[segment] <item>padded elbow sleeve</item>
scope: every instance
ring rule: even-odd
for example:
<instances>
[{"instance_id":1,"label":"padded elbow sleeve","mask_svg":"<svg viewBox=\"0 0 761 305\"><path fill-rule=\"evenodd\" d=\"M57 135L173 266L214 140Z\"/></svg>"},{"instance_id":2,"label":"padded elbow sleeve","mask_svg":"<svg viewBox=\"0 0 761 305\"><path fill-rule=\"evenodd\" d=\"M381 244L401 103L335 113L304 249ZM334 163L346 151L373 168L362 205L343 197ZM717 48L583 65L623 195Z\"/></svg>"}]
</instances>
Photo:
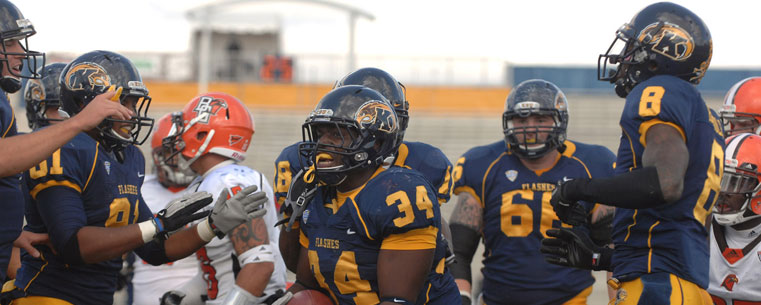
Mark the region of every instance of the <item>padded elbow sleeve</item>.
<instances>
[{"instance_id":1,"label":"padded elbow sleeve","mask_svg":"<svg viewBox=\"0 0 761 305\"><path fill-rule=\"evenodd\" d=\"M82 258L79 246L77 234L78 229L69 239L64 245L60 252L60 256L66 264L75 265L81 265L85 264Z\"/></svg>"},{"instance_id":2,"label":"padded elbow sleeve","mask_svg":"<svg viewBox=\"0 0 761 305\"><path fill-rule=\"evenodd\" d=\"M451 274L457 279L464 279L470 282L472 281L471 268L470 266L474 255L477 249L480 238L479 232L471 228L461 224L451 223L450 228L452 235L453 245L453 251L455 255L455 263L449 266Z\"/></svg>"},{"instance_id":3,"label":"padded elbow sleeve","mask_svg":"<svg viewBox=\"0 0 761 305\"><path fill-rule=\"evenodd\" d=\"M576 179L571 181L579 181L573 184L575 189L574 193L579 196L572 196L588 202L595 202L618 207L631 209L644 208L653 208L667 203L663 196L656 167L646 167L609 178L585 179Z\"/></svg>"}]
</instances>

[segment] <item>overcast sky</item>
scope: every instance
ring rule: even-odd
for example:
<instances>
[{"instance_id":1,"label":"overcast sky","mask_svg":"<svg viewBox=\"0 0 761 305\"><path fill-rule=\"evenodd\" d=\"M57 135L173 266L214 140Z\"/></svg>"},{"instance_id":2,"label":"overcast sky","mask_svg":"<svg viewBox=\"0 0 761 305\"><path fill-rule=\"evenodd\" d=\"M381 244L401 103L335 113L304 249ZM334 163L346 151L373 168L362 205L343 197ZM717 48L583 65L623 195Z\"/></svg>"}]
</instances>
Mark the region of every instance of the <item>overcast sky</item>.
<instances>
[{"instance_id":1,"label":"overcast sky","mask_svg":"<svg viewBox=\"0 0 761 305\"><path fill-rule=\"evenodd\" d=\"M349 4L375 15L375 20L360 19L357 27L356 49L359 56L461 57L498 59L520 64L596 65L597 55L605 51L614 38L615 30L652 1L562 1L505 1L463 0L459 1L369 0L348 1L326 0ZM39 33L30 40L31 49L42 51L63 51L82 53L89 50L183 52L188 49L191 24L184 15L187 10L211 2L203 0L12 0L33 23ZM246 13L253 22L260 24L280 20L283 33L283 47L286 54L345 54L348 49L348 18L345 13L312 4L294 4L294 0L284 4L273 4L265 0L251 0L247 7L235 6L233 11ZM708 1L685 0L676 2L698 14L710 28L714 42L713 67L761 68L759 32L761 28L761 1Z\"/></svg>"}]
</instances>

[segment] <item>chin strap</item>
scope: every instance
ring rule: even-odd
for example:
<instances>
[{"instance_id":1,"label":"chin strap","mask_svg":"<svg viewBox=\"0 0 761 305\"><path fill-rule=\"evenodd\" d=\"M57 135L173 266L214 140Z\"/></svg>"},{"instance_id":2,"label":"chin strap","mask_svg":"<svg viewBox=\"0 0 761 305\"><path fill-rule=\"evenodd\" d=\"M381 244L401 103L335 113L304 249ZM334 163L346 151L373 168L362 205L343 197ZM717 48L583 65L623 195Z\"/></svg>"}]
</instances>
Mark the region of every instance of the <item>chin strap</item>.
<instances>
[{"instance_id":1,"label":"chin strap","mask_svg":"<svg viewBox=\"0 0 761 305\"><path fill-rule=\"evenodd\" d=\"M6 76L1 78L0 81L0 88L1 88L8 93L15 93L17 92L22 88L21 81L15 78Z\"/></svg>"}]
</instances>

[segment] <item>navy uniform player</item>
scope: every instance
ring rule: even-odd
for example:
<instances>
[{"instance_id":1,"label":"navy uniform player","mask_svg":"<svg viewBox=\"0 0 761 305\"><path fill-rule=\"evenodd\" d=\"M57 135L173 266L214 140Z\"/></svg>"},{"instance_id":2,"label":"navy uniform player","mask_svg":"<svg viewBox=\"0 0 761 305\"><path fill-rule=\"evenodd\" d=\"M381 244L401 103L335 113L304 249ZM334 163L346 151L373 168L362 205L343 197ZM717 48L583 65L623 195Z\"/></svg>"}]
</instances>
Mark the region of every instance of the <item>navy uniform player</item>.
<instances>
[{"instance_id":1,"label":"navy uniform player","mask_svg":"<svg viewBox=\"0 0 761 305\"><path fill-rule=\"evenodd\" d=\"M584 235L576 231L561 229L547 233L560 239L548 239L549 250L559 262L581 267L612 269L614 279L608 283L617 290L615 304L710 304L711 300L705 290L708 285L709 264L708 235L704 223L718 196L724 163L724 141L717 115L707 107L696 87L709 66L712 52L711 36L707 27L699 17L687 9L672 3L662 2L647 6L617 31L617 38L605 54L600 56L599 78L615 83L617 94L627 98L620 121L622 133L617 159L616 176L605 179L576 179L560 184L550 201L561 220L572 219L578 200L594 201L618 207L613 226L614 251L589 245ZM619 39L625 44L618 55L611 53ZM607 75L607 63L618 64L616 72Z\"/></svg>"},{"instance_id":2,"label":"navy uniform player","mask_svg":"<svg viewBox=\"0 0 761 305\"><path fill-rule=\"evenodd\" d=\"M300 220L301 248L297 273L297 282L289 289L291 293L303 289L323 289L338 304L453 304L459 301L459 294L450 273L446 272L444 243L440 238L440 212L435 189L423 175L413 170L400 166L383 167L383 161L394 153L399 130L398 119L391 105L380 93L363 86L347 85L335 89L322 98L304 124L305 141L300 146L300 151L310 158L312 166L304 177L308 180L314 179L320 183L313 200L306 208Z\"/></svg>"},{"instance_id":3,"label":"navy uniform player","mask_svg":"<svg viewBox=\"0 0 761 305\"><path fill-rule=\"evenodd\" d=\"M568 102L562 91L549 81L535 79L525 81L514 87L507 98L503 118L504 140L471 149L458 159L453 176L455 193L460 199L450 219L454 242L455 262L450 268L463 296L463 304L470 304L471 280L471 261L482 236L487 255L484 259L482 300L477 304L584 304L591 291L594 280L590 271L558 266L546 263L539 251L541 240L548 229L570 225L560 223L548 202L557 180L582 177L586 178L612 176L615 155L607 148L566 140L568 121ZM599 205L595 218L607 213L612 220L612 208ZM609 226L595 227L595 233L609 234ZM586 204L585 213L591 218L594 205ZM598 243L605 244L609 242L603 237ZM605 222L594 220L597 225Z\"/></svg>"},{"instance_id":4,"label":"navy uniform player","mask_svg":"<svg viewBox=\"0 0 761 305\"><path fill-rule=\"evenodd\" d=\"M152 119L145 117L150 99L136 68L127 58L115 53L104 51L93 51L80 56L64 68L60 80L61 100L64 110L70 115L83 115L80 111L97 96L113 88L114 102L119 102L141 115L128 120L106 119L98 127L79 135L26 173L32 202L26 212L28 222L27 231L49 233L53 248L43 247L39 258L23 255L14 290L26 296L15 299L12 304L111 304L122 255L134 249L144 259L153 264L159 264L187 256L202 246L217 234L223 234L250 217L262 215L259 205L266 201L266 196L245 196L256 189L247 189L230 199L220 196L212 213L193 213L213 200L208 193L193 193L171 202L167 208L155 217L141 198L140 189L145 171L143 155L135 145L141 142L140 132L152 127ZM188 229L178 231L187 223L200 218L206 218L201 223Z\"/></svg>"},{"instance_id":5,"label":"navy uniform player","mask_svg":"<svg viewBox=\"0 0 761 305\"><path fill-rule=\"evenodd\" d=\"M377 68L368 67L359 69L347 75L337 83L336 87L347 85L362 85L379 92L392 103L399 119L399 146L398 151L393 157L386 160L386 164L390 164L407 167L420 172L430 181L435 188L437 197L440 204L446 203L450 199L452 185L451 178L452 164L440 149L425 143L417 142L403 142L403 138L409 122L408 110L409 106L403 86L391 75L385 71ZM275 194L276 200L280 205L284 204L293 178L301 169L298 150L298 142L285 148L275 162ZM294 221L293 226L294 230L282 230L280 243L281 251L290 270L295 271L295 262L298 252L298 222ZM446 222L442 229L447 230Z\"/></svg>"}]
</instances>

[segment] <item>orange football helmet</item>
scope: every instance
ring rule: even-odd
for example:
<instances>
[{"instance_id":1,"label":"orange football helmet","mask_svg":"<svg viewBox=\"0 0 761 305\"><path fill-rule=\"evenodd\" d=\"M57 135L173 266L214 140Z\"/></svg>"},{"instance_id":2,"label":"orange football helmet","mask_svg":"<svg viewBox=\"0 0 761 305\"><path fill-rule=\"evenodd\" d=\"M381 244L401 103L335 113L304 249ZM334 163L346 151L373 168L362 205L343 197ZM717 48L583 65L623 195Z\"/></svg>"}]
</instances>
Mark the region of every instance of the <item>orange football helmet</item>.
<instances>
[{"instance_id":1,"label":"orange football helmet","mask_svg":"<svg viewBox=\"0 0 761 305\"><path fill-rule=\"evenodd\" d=\"M720 111L720 115L725 132L725 137L746 132L757 134L761 134L761 77L749 77L735 84L728 92L725 97L723 106Z\"/></svg>"},{"instance_id":2,"label":"orange football helmet","mask_svg":"<svg viewBox=\"0 0 761 305\"><path fill-rule=\"evenodd\" d=\"M151 141L152 155L156 174L160 183L166 187L183 187L190 184L196 175L191 169L181 169L176 166L170 166L169 163L177 164L174 162L166 162L171 153L162 145L162 140L177 130L172 121L172 117L173 113L168 113L160 118L156 123L154 132ZM174 155L174 158L179 158L179 155Z\"/></svg>"},{"instance_id":3,"label":"orange football helmet","mask_svg":"<svg viewBox=\"0 0 761 305\"><path fill-rule=\"evenodd\" d=\"M726 140L724 173L721 182L721 189L718 200L713 209L714 217L720 225L734 225L761 216L761 183L761 173L759 169L761 165L761 136L748 133L743 133L731 137Z\"/></svg>"},{"instance_id":4,"label":"orange football helmet","mask_svg":"<svg viewBox=\"0 0 761 305\"><path fill-rule=\"evenodd\" d=\"M224 156L239 162L243 161L254 131L254 121L252 115L241 101L226 93L212 92L199 95L194 98L186 105L181 113L175 113L172 119L176 130L162 141L163 146L169 149L172 157L181 153L182 157L168 159L170 165L176 161L176 165L181 169L186 169L198 158L208 153L212 153Z\"/></svg>"}]
</instances>

